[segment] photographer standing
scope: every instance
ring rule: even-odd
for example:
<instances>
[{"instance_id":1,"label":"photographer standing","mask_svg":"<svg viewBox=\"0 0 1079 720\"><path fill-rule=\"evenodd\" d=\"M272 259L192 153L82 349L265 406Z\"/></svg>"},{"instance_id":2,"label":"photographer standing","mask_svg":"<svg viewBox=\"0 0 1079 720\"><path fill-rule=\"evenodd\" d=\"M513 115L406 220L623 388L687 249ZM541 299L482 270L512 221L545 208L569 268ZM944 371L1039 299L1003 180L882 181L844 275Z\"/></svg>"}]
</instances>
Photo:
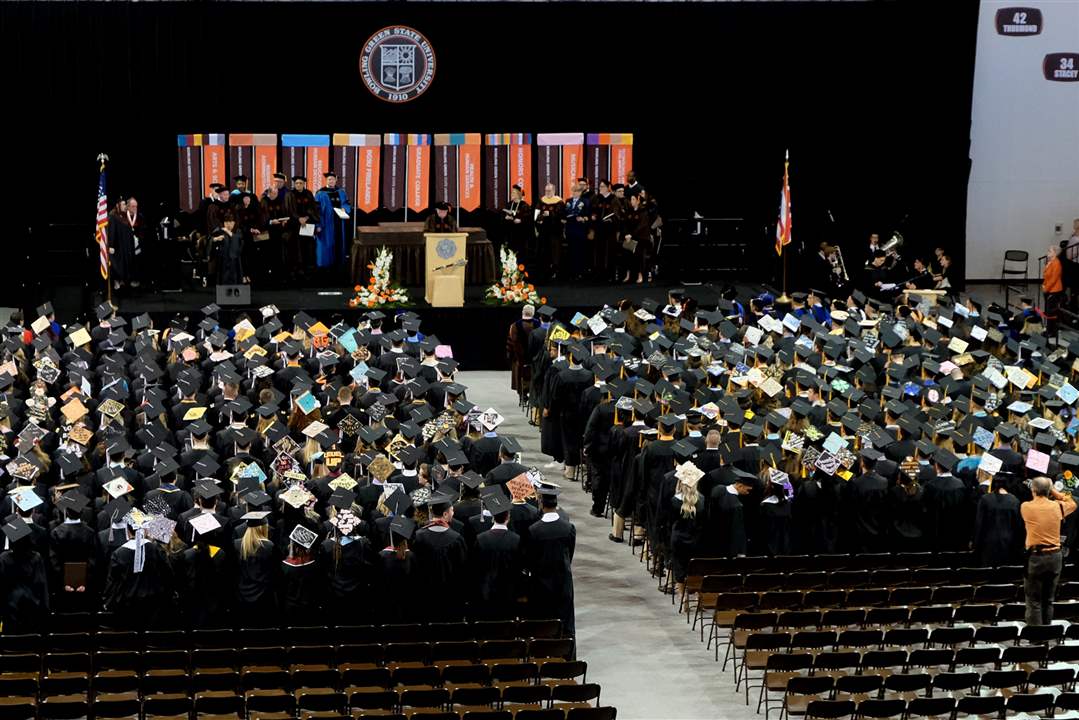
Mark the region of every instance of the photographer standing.
<instances>
[{"instance_id":1,"label":"photographer standing","mask_svg":"<svg viewBox=\"0 0 1079 720\"><path fill-rule=\"evenodd\" d=\"M1021 514L1026 526L1026 547L1028 559L1025 581L1026 611L1025 620L1028 625L1049 625L1052 621L1055 590L1062 570L1063 558L1061 540L1061 521L1077 508L1073 497L1058 492L1048 477L1036 477L1030 482L1034 498L1022 504Z\"/></svg>"}]
</instances>

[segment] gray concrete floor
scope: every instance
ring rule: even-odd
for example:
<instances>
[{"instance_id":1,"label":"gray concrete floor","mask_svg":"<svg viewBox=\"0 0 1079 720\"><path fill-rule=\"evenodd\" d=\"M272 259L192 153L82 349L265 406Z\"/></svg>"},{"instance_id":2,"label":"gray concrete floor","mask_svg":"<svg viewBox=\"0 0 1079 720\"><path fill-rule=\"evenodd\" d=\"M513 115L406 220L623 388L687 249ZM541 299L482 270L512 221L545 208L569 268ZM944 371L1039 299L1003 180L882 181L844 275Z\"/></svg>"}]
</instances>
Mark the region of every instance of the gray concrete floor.
<instances>
[{"instance_id":1,"label":"gray concrete floor","mask_svg":"<svg viewBox=\"0 0 1079 720\"><path fill-rule=\"evenodd\" d=\"M590 499L576 483L554 476L559 471L542 468L551 458L540 454L538 429L528 424L510 387L509 372L459 372L459 381L468 387L467 399L485 408L494 406L507 418L498 433L517 437L523 448L523 464L537 466L565 488L559 501L576 526L577 540L573 566L578 657L588 663L588 680L602 685L601 703L617 707L619 720L693 720L709 718L748 718L757 716L734 691L732 672L721 673L717 663L671 604L671 597L658 592L657 585L627 545L609 542L609 522L589 515Z\"/></svg>"}]
</instances>

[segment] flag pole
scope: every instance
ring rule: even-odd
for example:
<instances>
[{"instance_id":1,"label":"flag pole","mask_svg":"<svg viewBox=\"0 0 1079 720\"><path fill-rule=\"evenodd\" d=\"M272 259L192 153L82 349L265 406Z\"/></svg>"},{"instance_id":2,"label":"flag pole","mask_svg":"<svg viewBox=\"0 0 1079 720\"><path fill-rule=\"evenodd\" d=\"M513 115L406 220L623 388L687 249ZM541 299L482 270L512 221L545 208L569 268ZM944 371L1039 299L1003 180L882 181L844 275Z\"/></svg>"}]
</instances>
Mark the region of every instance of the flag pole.
<instances>
[{"instance_id":1,"label":"flag pole","mask_svg":"<svg viewBox=\"0 0 1079 720\"><path fill-rule=\"evenodd\" d=\"M104 255L105 259L106 277L105 276L107 301L111 307L112 303L111 291L112 287L111 268L111 259L106 246ZM103 153L99 153L97 157L99 164L99 173L104 173L108 159L107 155ZM100 240L97 236L99 231L95 226L95 238L100 244ZM106 204L106 212L108 212L107 202Z\"/></svg>"},{"instance_id":2,"label":"flag pole","mask_svg":"<svg viewBox=\"0 0 1079 720\"><path fill-rule=\"evenodd\" d=\"M787 305L791 302L787 292L787 254L783 252L783 248L786 243L783 242L784 238L777 238L778 248L782 258L782 268L783 272L782 293L776 301ZM787 218L790 218L789 187L788 173L789 165L789 148L785 152L785 161L783 195L783 203L786 207ZM784 222L784 218L780 217L780 222Z\"/></svg>"}]
</instances>

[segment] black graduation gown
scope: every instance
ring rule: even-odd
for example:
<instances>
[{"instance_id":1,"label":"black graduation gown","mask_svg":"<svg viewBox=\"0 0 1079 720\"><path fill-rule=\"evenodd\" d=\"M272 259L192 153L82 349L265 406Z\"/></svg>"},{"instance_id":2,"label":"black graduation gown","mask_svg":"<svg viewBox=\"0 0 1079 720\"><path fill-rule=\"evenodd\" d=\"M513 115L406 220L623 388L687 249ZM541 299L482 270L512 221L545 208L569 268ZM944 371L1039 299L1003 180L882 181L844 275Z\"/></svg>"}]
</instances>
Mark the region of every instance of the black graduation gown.
<instances>
[{"instance_id":1,"label":"black graduation gown","mask_svg":"<svg viewBox=\"0 0 1079 720\"><path fill-rule=\"evenodd\" d=\"M794 532L794 542L799 551L808 554L826 554L835 552L838 532L837 525L834 489L828 480L818 481L812 478L807 478L799 483L795 488L792 511L792 525Z\"/></svg>"},{"instance_id":2,"label":"black graduation gown","mask_svg":"<svg viewBox=\"0 0 1079 720\"><path fill-rule=\"evenodd\" d=\"M582 398L586 390L593 386L593 373L581 367L575 368L565 367L557 372L552 379L549 401L549 415L557 420L559 431L561 435L560 443L565 463L572 467L580 464L582 439L588 415L582 413L581 404Z\"/></svg>"},{"instance_id":3,"label":"black graduation gown","mask_svg":"<svg viewBox=\"0 0 1079 720\"><path fill-rule=\"evenodd\" d=\"M892 538L889 549L895 552L920 552L928 549L925 530L927 519L923 487L917 486L912 494L900 486L893 486L889 491L889 504L891 511Z\"/></svg>"},{"instance_id":4,"label":"black graduation gown","mask_svg":"<svg viewBox=\"0 0 1079 720\"><path fill-rule=\"evenodd\" d=\"M521 537L511 530L491 529L478 535L470 559L474 592L472 617L489 620L516 618L517 600L521 593Z\"/></svg>"},{"instance_id":5,"label":"black graduation gown","mask_svg":"<svg viewBox=\"0 0 1079 720\"><path fill-rule=\"evenodd\" d=\"M780 500L776 502L761 502L758 507L756 530L758 540L754 546L756 552L762 552L770 556L792 554L791 533L792 504L790 500Z\"/></svg>"},{"instance_id":6,"label":"black graduation gown","mask_svg":"<svg viewBox=\"0 0 1079 720\"><path fill-rule=\"evenodd\" d=\"M636 499L638 440L644 425L630 425L628 426L613 426L610 432L610 474L609 503L621 517L630 517L634 515Z\"/></svg>"},{"instance_id":7,"label":"black graduation gown","mask_svg":"<svg viewBox=\"0 0 1079 720\"><path fill-rule=\"evenodd\" d=\"M110 281L127 282L140 279L139 259L145 247L145 229L142 214L137 215L134 227L129 223L127 215L112 213L109 218L108 239L111 252L109 257L110 271Z\"/></svg>"},{"instance_id":8,"label":"black graduation gown","mask_svg":"<svg viewBox=\"0 0 1079 720\"><path fill-rule=\"evenodd\" d=\"M548 618L555 614L562 622L562 633L569 638L575 635L574 595L572 572L572 561L575 548L576 532L572 523L560 516L555 520L546 522L542 518L530 527L530 538L525 548L525 564L531 575L528 597L529 611L532 616Z\"/></svg>"},{"instance_id":9,"label":"black graduation gown","mask_svg":"<svg viewBox=\"0 0 1079 720\"><path fill-rule=\"evenodd\" d=\"M638 488L638 506L642 511L639 516L653 540L662 536L657 531L658 512L664 477L673 469L675 459L673 447L676 442L672 439L658 439L648 444L641 454L641 474L639 479L644 484Z\"/></svg>"},{"instance_id":10,"label":"black graduation gown","mask_svg":"<svg viewBox=\"0 0 1079 720\"><path fill-rule=\"evenodd\" d=\"M257 551L245 560L240 555L241 539L233 542L238 568L236 585L237 597L237 610L240 624L251 627L268 626L279 623L278 606L275 592L280 574L280 558L276 545L270 540L263 541Z\"/></svg>"},{"instance_id":11,"label":"black graduation gown","mask_svg":"<svg viewBox=\"0 0 1079 720\"><path fill-rule=\"evenodd\" d=\"M541 518L541 513L537 507L527 502L515 502L511 505L509 528L520 536L523 547L529 542L531 526Z\"/></svg>"},{"instance_id":12,"label":"black graduation gown","mask_svg":"<svg viewBox=\"0 0 1079 720\"><path fill-rule=\"evenodd\" d=\"M183 551L181 564L185 586L180 588L183 607L193 627L220 628L227 624L229 611L234 599L235 569L225 548L218 548L215 552L209 544L200 543Z\"/></svg>"},{"instance_id":13,"label":"black graduation gown","mask_svg":"<svg viewBox=\"0 0 1079 720\"><path fill-rule=\"evenodd\" d=\"M560 358L548 364L543 372L541 383L540 406L546 411L541 414L540 425L540 452L551 457L556 462L562 463L565 458L565 451L562 441L561 423L557 413L551 411L551 404L554 397L555 385L555 380L558 375L566 366L565 360Z\"/></svg>"},{"instance_id":14,"label":"black graduation gown","mask_svg":"<svg viewBox=\"0 0 1079 720\"><path fill-rule=\"evenodd\" d=\"M844 486L843 516L847 522L847 546L852 553L876 553L888 551L890 543L891 524L888 514L888 480L874 473L870 473L854 478Z\"/></svg>"},{"instance_id":15,"label":"black graduation gown","mask_svg":"<svg viewBox=\"0 0 1079 720\"><path fill-rule=\"evenodd\" d=\"M951 475L941 475L932 479L925 485L924 496L927 513L927 527L930 540L930 549L936 551L961 551L967 549L971 537L970 522L971 508L967 489L961 480Z\"/></svg>"},{"instance_id":16,"label":"black graduation gown","mask_svg":"<svg viewBox=\"0 0 1079 720\"><path fill-rule=\"evenodd\" d=\"M147 539L142 544L144 559L142 572L135 572L136 542L133 538L114 551L111 557L106 585L103 595L103 605L106 611L113 613L115 622L124 626L136 628L160 628L177 626L176 611L172 604L173 586L172 570L165 550L155 541Z\"/></svg>"},{"instance_id":17,"label":"black graduation gown","mask_svg":"<svg viewBox=\"0 0 1079 720\"><path fill-rule=\"evenodd\" d=\"M717 485L710 494L705 533L705 541L711 555L719 557L732 557L746 554L747 540L744 519L744 509L739 495L730 492L727 485Z\"/></svg>"},{"instance_id":18,"label":"black graduation gown","mask_svg":"<svg viewBox=\"0 0 1079 720\"><path fill-rule=\"evenodd\" d=\"M325 577L320 567L316 556L312 555L302 559L292 558L285 558L281 564L282 583L281 588L281 610L289 617L310 617L317 615L321 599L324 595Z\"/></svg>"},{"instance_id":19,"label":"black graduation gown","mask_svg":"<svg viewBox=\"0 0 1079 720\"><path fill-rule=\"evenodd\" d=\"M463 614L462 586L467 574L467 545L462 535L450 528L436 530L434 526L428 526L417 531L412 547L415 556L418 581L422 584L424 596L438 600L427 605L425 612L433 619L445 621L459 621Z\"/></svg>"},{"instance_id":20,"label":"black graduation gown","mask_svg":"<svg viewBox=\"0 0 1079 720\"><path fill-rule=\"evenodd\" d=\"M0 593L3 599L0 609L0 616L5 634L43 633L49 618L49 591L45 560L25 542L26 547L0 552Z\"/></svg>"},{"instance_id":21,"label":"black graduation gown","mask_svg":"<svg viewBox=\"0 0 1079 720\"><path fill-rule=\"evenodd\" d=\"M993 492L981 496L977 504L974 531L973 547L978 564L984 567L1000 565L1019 565L1024 563L1025 525L1020 512L1020 501L1013 494Z\"/></svg>"},{"instance_id":22,"label":"black graduation gown","mask_svg":"<svg viewBox=\"0 0 1079 720\"><path fill-rule=\"evenodd\" d=\"M479 475L484 476L492 470L500 463L499 453L503 441L496 435L485 435L472 443L468 454L471 469Z\"/></svg>"},{"instance_id":23,"label":"black graduation gown","mask_svg":"<svg viewBox=\"0 0 1079 720\"><path fill-rule=\"evenodd\" d=\"M249 264L246 259L249 252L249 244L244 230L238 226L230 233L223 228L215 231L214 236L217 240L218 246L217 283L230 285L241 284L246 274L245 267Z\"/></svg>"},{"instance_id":24,"label":"black graduation gown","mask_svg":"<svg viewBox=\"0 0 1079 720\"><path fill-rule=\"evenodd\" d=\"M70 611L75 609L96 607L97 603L94 591L96 587L95 549L96 533L85 523L81 522L76 524L59 523L50 533L50 570L52 575L50 586L55 596L64 601L57 603L63 611ZM87 563L86 573L87 581L86 592L80 593L64 592L64 566L68 563Z\"/></svg>"},{"instance_id":25,"label":"black graduation gown","mask_svg":"<svg viewBox=\"0 0 1079 720\"><path fill-rule=\"evenodd\" d=\"M379 579L373 594L379 618L385 623L414 622L427 619L426 609L434 603L427 603L421 615L418 611L420 600L417 596L420 585L419 575L415 567L415 557L411 551L406 551L404 558L398 558L394 548L386 548L379 553L378 559ZM440 602L440 597L433 602Z\"/></svg>"},{"instance_id":26,"label":"black graduation gown","mask_svg":"<svg viewBox=\"0 0 1079 720\"><path fill-rule=\"evenodd\" d=\"M334 617L352 616L357 619L363 617L370 608L369 598L374 577L374 554L371 543L365 537L357 537L343 546L333 539L325 539L321 545L320 564L324 571L329 592L328 598L334 609Z\"/></svg>"},{"instance_id":27,"label":"black graduation gown","mask_svg":"<svg viewBox=\"0 0 1079 720\"><path fill-rule=\"evenodd\" d=\"M670 497L667 513L670 530L669 539L671 551L670 555L675 582L685 582L689 560L698 555L702 545L704 531L706 527L706 498L699 495L696 504L696 514L691 517L685 517L682 512L683 499L675 495Z\"/></svg>"}]
</instances>

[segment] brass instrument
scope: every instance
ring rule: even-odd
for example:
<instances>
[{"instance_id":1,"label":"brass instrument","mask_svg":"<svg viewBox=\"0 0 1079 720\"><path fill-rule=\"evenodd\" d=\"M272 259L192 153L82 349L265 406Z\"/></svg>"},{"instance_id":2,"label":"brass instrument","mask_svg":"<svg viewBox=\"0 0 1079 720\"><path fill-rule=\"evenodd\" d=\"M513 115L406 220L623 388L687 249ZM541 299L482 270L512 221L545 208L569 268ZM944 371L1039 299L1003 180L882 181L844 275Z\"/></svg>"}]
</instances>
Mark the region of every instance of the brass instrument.
<instances>
[{"instance_id":1,"label":"brass instrument","mask_svg":"<svg viewBox=\"0 0 1079 720\"><path fill-rule=\"evenodd\" d=\"M898 254L897 250L904 244L904 238L898 231L894 231L891 237L880 249L884 253L898 258Z\"/></svg>"},{"instance_id":2,"label":"brass instrument","mask_svg":"<svg viewBox=\"0 0 1079 720\"><path fill-rule=\"evenodd\" d=\"M839 270L839 275L841 276L844 283L849 282L849 276L845 267L841 249L838 245L833 246L834 252L829 257L833 267Z\"/></svg>"}]
</instances>

